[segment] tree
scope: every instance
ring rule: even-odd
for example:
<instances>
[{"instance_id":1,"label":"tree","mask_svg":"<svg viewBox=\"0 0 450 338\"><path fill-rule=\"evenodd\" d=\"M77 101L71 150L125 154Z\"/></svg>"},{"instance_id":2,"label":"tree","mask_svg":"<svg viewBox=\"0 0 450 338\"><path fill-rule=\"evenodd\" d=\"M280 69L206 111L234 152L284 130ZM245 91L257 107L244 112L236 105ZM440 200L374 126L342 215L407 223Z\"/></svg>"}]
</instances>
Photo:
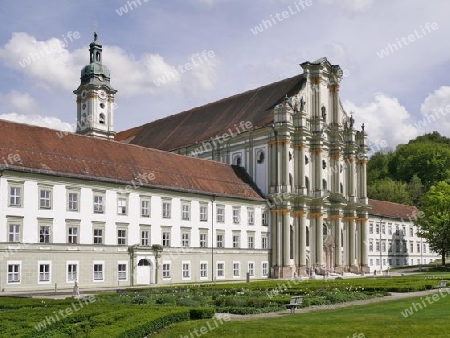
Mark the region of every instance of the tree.
<instances>
[{"instance_id":1,"label":"tree","mask_svg":"<svg viewBox=\"0 0 450 338\"><path fill-rule=\"evenodd\" d=\"M374 199L381 200L410 205L411 201L408 191L408 187L406 183L402 182L395 181L389 178L385 178L374 182L368 186L368 198Z\"/></svg>"},{"instance_id":2,"label":"tree","mask_svg":"<svg viewBox=\"0 0 450 338\"><path fill-rule=\"evenodd\" d=\"M409 196L413 205L417 206L419 208L421 207L423 198L424 197L425 189L420 178L416 175L414 175L410 182L408 184L407 188Z\"/></svg>"},{"instance_id":3,"label":"tree","mask_svg":"<svg viewBox=\"0 0 450 338\"><path fill-rule=\"evenodd\" d=\"M388 165L390 160L393 156L393 152L385 153L380 151L373 154L370 158L367 164L367 180L369 185L377 180L382 179L389 177L389 172Z\"/></svg>"},{"instance_id":4,"label":"tree","mask_svg":"<svg viewBox=\"0 0 450 338\"><path fill-rule=\"evenodd\" d=\"M398 146L389 164L389 170L390 176L395 180L410 182L415 174L418 176L427 189L433 185L450 177L450 147L446 144L442 143L424 142L422 143L414 142L408 144Z\"/></svg>"},{"instance_id":5,"label":"tree","mask_svg":"<svg viewBox=\"0 0 450 338\"><path fill-rule=\"evenodd\" d=\"M421 237L426 238L432 250L440 254L442 258L442 264L445 265L445 257L450 251L450 184L446 182L442 181L431 187L424 197L422 208L419 214L419 216L414 222L420 229L419 234Z\"/></svg>"}]
</instances>

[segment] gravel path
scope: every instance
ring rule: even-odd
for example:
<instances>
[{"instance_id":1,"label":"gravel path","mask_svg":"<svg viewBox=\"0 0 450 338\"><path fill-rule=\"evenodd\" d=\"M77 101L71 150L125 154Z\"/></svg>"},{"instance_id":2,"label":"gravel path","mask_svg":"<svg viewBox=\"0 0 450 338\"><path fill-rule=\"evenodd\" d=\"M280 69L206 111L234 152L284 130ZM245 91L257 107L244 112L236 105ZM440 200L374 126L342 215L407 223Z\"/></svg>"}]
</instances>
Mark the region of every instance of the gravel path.
<instances>
[{"instance_id":1,"label":"gravel path","mask_svg":"<svg viewBox=\"0 0 450 338\"><path fill-rule=\"evenodd\" d=\"M438 290L434 289L433 290L429 290L417 292L401 293L391 293L391 296L378 297L366 300L360 300L334 304L330 305L316 305L303 308L297 309L295 313L304 313L350 307L383 302L414 297L424 296L438 292ZM215 317L219 318L227 315L232 320L249 320L263 318L273 318L287 315L291 314L289 310L285 310L278 312L266 313L246 315L228 314L220 313L216 313Z\"/></svg>"}]
</instances>

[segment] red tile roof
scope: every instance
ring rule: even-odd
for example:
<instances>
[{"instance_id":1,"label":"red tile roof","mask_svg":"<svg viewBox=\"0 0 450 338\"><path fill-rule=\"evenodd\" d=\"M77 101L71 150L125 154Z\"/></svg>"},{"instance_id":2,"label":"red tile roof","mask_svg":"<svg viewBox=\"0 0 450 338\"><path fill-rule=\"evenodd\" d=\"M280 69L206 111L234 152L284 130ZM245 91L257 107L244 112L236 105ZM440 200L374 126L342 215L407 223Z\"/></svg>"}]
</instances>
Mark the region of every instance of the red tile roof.
<instances>
[{"instance_id":1,"label":"red tile roof","mask_svg":"<svg viewBox=\"0 0 450 338\"><path fill-rule=\"evenodd\" d=\"M377 200L369 199L369 205L373 208L368 210L370 215L382 216L392 218L408 220L409 219L413 220L417 217L419 210L414 206L405 205L391 202Z\"/></svg>"},{"instance_id":2,"label":"red tile roof","mask_svg":"<svg viewBox=\"0 0 450 338\"><path fill-rule=\"evenodd\" d=\"M128 130L120 132L116 135L115 139L122 142L136 144L146 147L169 151L185 146L205 141L231 130L235 130L235 125L239 126L240 122L251 122L254 130L273 123L273 108L284 99L286 95L292 95L295 90L299 90L302 83L303 76L302 74L252 90L174 115Z\"/></svg>"},{"instance_id":3,"label":"red tile roof","mask_svg":"<svg viewBox=\"0 0 450 338\"><path fill-rule=\"evenodd\" d=\"M46 174L92 180L114 182L118 183L118 188L123 188L127 184L146 185L157 188L240 198L254 200L263 200L261 196L243 169L217 162L187 157L175 154L128 144L69 133L62 132L50 129L0 120L0 165L0 169L6 169L37 172ZM141 180L137 179L138 175L146 175L151 177L153 172L155 180L150 180L141 176ZM21 161L16 162L19 157Z\"/></svg>"}]
</instances>

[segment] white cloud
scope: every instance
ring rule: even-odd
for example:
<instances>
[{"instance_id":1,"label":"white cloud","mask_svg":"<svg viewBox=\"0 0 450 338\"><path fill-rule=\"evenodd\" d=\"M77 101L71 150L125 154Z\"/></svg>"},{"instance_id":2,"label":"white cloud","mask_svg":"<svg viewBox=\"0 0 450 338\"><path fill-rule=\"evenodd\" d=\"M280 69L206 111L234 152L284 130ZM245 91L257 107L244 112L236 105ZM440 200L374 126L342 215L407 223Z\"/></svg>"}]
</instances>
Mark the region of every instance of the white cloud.
<instances>
[{"instance_id":1,"label":"white cloud","mask_svg":"<svg viewBox=\"0 0 450 338\"><path fill-rule=\"evenodd\" d=\"M371 7L374 2L374 0L322 0L322 2L329 3L329 4L336 3L344 9L350 12L361 12L366 11L371 8Z\"/></svg>"},{"instance_id":2,"label":"white cloud","mask_svg":"<svg viewBox=\"0 0 450 338\"><path fill-rule=\"evenodd\" d=\"M344 102L344 106L348 112L352 110L357 124L364 123L366 132L368 133L368 139L373 149L384 141L387 145L387 147L393 149L398 143L406 143L418 135L418 131L416 127L412 125L413 120L411 114L399 103L397 98L389 97L381 93L377 93L374 98L373 102L368 103L358 106L349 101Z\"/></svg>"},{"instance_id":3,"label":"white cloud","mask_svg":"<svg viewBox=\"0 0 450 338\"><path fill-rule=\"evenodd\" d=\"M28 115L29 114L36 114L38 108L38 104L31 96L29 93L21 93L14 90L7 94L0 94L0 103L3 110L10 111L16 111L22 114Z\"/></svg>"},{"instance_id":4,"label":"white cloud","mask_svg":"<svg viewBox=\"0 0 450 338\"><path fill-rule=\"evenodd\" d=\"M59 119L55 117L42 116L38 115L23 115L15 113L9 113L7 114L1 114L0 119L21 123L39 126L46 127L53 129L67 131L74 131L74 126L70 125L69 123L63 122Z\"/></svg>"},{"instance_id":5,"label":"white cloud","mask_svg":"<svg viewBox=\"0 0 450 338\"><path fill-rule=\"evenodd\" d=\"M437 131L444 135L449 136L450 124L450 86L442 86L427 96L421 106L421 113L422 115L420 119L416 124L423 132L428 132Z\"/></svg>"},{"instance_id":6,"label":"white cloud","mask_svg":"<svg viewBox=\"0 0 450 338\"><path fill-rule=\"evenodd\" d=\"M215 57L183 73L174 71L179 65L169 65L161 55L146 53L139 58L136 58L119 47L105 45L103 59L105 64L110 68L112 86L119 90L120 94L125 97L146 94L161 93L161 91L185 90L189 92L193 87L202 90L208 90L213 88L217 76L216 69L218 62ZM0 51L0 59L3 59L6 65L15 70L20 72L31 81L47 88L67 91L75 89L79 81L80 71L88 62L89 53L86 47L70 51L60 40L53 38L46 41L40 41L26 33L13 33L12 37ZM154 81L166 75L167 80L163 85L157 86ZM171 79L171 74L175 74L175 80ZM186 58L186 62L190 62L190 58Z\"/></svg>"}]
</instances>

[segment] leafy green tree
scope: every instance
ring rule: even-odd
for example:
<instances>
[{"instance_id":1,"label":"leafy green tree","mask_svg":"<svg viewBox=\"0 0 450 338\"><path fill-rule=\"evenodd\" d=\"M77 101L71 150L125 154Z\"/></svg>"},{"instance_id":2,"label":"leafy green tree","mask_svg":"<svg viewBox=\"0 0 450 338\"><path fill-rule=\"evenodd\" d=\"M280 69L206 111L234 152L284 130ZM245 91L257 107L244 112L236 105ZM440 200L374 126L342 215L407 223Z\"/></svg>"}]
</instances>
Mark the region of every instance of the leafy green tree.
<instances>
[{"instance_id":1,"label":"leafy green tree","mask_svg":"<svg viewBox=\"0 0 450 338\"><path fill-rule=\"evenodd\" d=\"M420 208L422 204L422 200L424 196L425 192L425 188L422 183L421 179L416 175L414 175L410 182L408 184L407 188L409 196L411 200L412 204Z\"/></svg>"},{"instance_id":2,"label":"leafy green tree","mask_svg":"<svg viewBox=\"0 0 450 338\"><path fill-rule=\"evenodd\" d=\"M373 154L370 158L367 164L367 180L369 185L377 180L389 177L389 167L388 169L389 162L393 155L393 152L385 153L380 151Z\"/></svg>"},{"instance_id":3,"label":"leafy green tree","mask_svg":"<svg viewBox=\"0 0 450 338\"><path fill-rule=\"evenodd\" d=\"M426 188L450 177L450 148L447 144L441 143L427 142L422 143L416 142L398 146L389 164L389 169L390 177L396 180L407 182L411 181L414 175L417 175Z\"/></svg>"},{"instance_id":4,"label":"leafy green tree","mask_svg":"<svg viewBox=\"0 0 450 338\"><path fill-rule=\"evenodd\" d=\"M420 229L419 233L421 237L426 238L429 243L432 250L440 254L442 258L442 264L445 265L445 260L446 256L450 251L450 184L443 181L432 186L426 194L423 200L423 204L418 218L414 222Z\"/></svg>"},{"instance_id":5,"label":"leafy green tree","mask_svg":"<svg viewBox=\"0 0 450 338\"><path fill-rule=\"evenodd\" d=\"M411 205L411 200L408 191L408 187L407 183L395 181L390 178L385 178L374 182L368 186L368 197L374 199L382 200L387 201L398 203Z\"/></svg>"}]
</instances>

